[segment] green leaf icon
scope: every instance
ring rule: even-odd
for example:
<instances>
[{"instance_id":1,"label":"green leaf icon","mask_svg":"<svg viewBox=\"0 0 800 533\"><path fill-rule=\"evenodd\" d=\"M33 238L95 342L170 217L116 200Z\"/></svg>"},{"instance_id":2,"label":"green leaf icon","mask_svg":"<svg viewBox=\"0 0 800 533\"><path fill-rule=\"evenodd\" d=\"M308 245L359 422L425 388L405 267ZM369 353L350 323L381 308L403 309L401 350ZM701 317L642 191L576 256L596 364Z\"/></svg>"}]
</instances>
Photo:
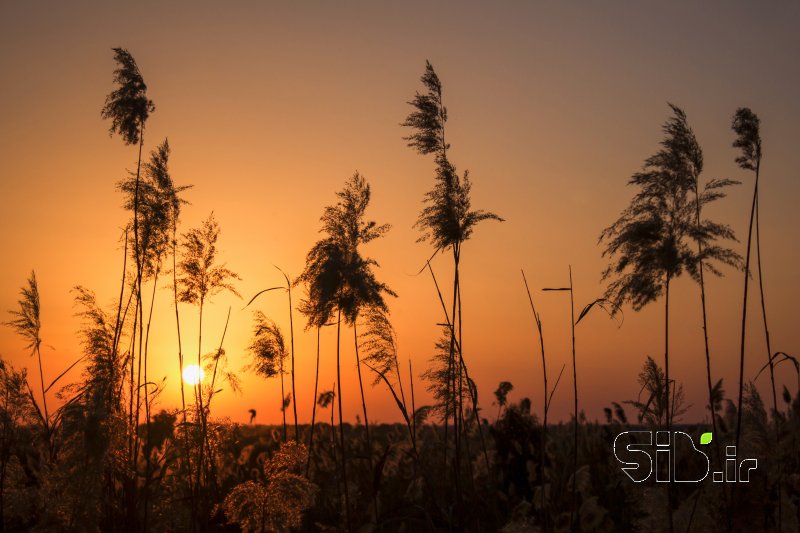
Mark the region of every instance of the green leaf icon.
<instances>
[{"instance_id":1,"label":"green leaf icon","mask_svg":"<svg viewBox=\"0 0 800 533\"><path fill-rule=\"evenodd\" d=\"M710 432L706 432L701 435L700 440L700 444L702 445L709 444L712 440L712 433Z\"/></svg>"}]
</instances>

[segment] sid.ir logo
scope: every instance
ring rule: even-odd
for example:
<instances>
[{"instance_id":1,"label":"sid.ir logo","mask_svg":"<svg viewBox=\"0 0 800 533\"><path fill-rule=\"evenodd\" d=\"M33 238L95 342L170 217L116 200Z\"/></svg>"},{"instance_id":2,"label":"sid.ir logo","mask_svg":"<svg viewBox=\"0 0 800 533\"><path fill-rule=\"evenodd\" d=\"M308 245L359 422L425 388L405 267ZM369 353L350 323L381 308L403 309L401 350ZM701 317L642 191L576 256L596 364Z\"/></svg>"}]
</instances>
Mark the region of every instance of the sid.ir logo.
<instances>
[{"instance_id":1,"label":"sid.ir logo","mask_svg":"<svg viewBox=\"0 0 800 533\"><path fill-rule=\"evenodd\" d=\"M690 435L681 431L647 431L636 430L621 432L614 440L613 451L615 457L622 465L622 470L635 482L643 482L649 479L655 469L657 482L701 482L707 478L710 471L710 461L708 455L696 447ZM750 472L759 466L756 458L745 458L737 463L736 446L725 446L725 471L715 471L712 476L713 482L749 482ZM690 471L678 472L675 467L678 452L693 455L695 459L686 463L694 465ZM712 442L712 433L702 433L700 440L701 447ZM655 446L652 440L655 432Z\"/></svg>"}]
</instances>

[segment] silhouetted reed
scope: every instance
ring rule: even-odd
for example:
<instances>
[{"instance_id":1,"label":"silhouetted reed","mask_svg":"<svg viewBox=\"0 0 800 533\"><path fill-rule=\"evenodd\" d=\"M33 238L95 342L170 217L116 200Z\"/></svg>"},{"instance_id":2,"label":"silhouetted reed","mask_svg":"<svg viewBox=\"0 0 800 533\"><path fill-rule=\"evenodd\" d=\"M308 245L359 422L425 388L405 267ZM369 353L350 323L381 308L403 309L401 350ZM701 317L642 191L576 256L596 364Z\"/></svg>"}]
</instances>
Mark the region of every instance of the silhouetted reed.
<instances>
[{"instance_id":1,"label":"silhouetted reed","mask_svg":"<svg viewBox=\"0 0 800 533\"><path fill-rule=\"evenodd\" d=\"M179 276L176 281L178 289L178 298L180 302L197 305L199 309L198 328L198 347L197 364L199 368L203 368L202 355L203 312L207 299L225 290L241 297L231 282L240 279L238 275L223 265L216 265L217 250L216 245L219 236L220 228L212 214L202 222L200 228L193 228L183 235L181 246L183 253L177 265ZM203 483L204 459L204 446L207 436L207 421L208 413L203 401L203 380L198 380L195 389L195 399L197 407L197 422L200 427L201 435L196 468L195 492L198 492Z\"/></svg>"},{"instance_id":2,"label":"silhouetted reed","mask_svg":"<svg viewBox=\"0 0 800 533\"><path fill-rule=\"evenodd\" d=\"M372 471L372 448L366 403L364 396L358 345L357 320L360 312L368 307L387 311L384 295L397 296L389 287L376 279L373 268L379 265L375 260L362 256L360 247L385 234L390 229L388 224L381 225L364 219L371 195L370 188L365 178L356 172L337 194L338 200L336 204L325 208L321 219L322 231L327 236L316 243L307 256L305 269L297 281L306 285L307 297L301 303L300 310L307 318L308 327L320 327L326 324L336 312L337 334L337 381L340 391L338 396L343 479L346 480L346 452L343 426L340 369L340 331L342 318L353 327L355 352L365 426L368 461ZM350 528L348 488L345 482L346 526ZM373 491L375 522L379 523L377 496Z\"/></svg>"},{"instance_id":3,"label":"silhouetted reed","mask_svg":"<svg viewBox=\"0 0 800 533\"><path fill-rule=\"evenodd\" d=\"M483 220L503 220L494 213L471 209L470 189L471 183L467 171L460 177L446 155L449 145L445 139L445 126L448 116L442 97L442 84L431 63L427 61L421 80L426 92L416 92L414 99L408 103L414 108L401 125L412 128L413 132L406 138L408 145L421 155L434 154L436 166L436 179L434 187L425 196L425 205L415 225L422 233L419 241L430 241L437 252L449 250L453 253L454 273L452 307L449 355L451 368L455 368L455 345L457 337L461 347L461 320L459 270L462 243L470 237L476 225ZM462 396L455 391L463 390L462 384L454 382L461 379L462 373L450 371L453 380L452 387L457 405L453 411L455 458L453 467L457 499L461 503L460 470L461 455L459 415L454 414L462 411ZM444 409L445 432L447 432L449 409ZM446 459L447 438L445 438L445 463ZM459 359L463 361L463 353L459 351ZM477 405L473 404L473 411L477 412Z\"/></svg>"},{"instance_id":4,"label":"silhouetted reed","mask_svg":"<svg viewBox=\"0 0 800 533\"><path fill-rule=\"evenodd\" d=\"M288 357L283 334L279 326L273 321L269 319L260 311L255 311L253 315L254 321L252 340L248 348L253 358L249 368L261 377L270 378L283 375L283 361ZM286 418L283 404L285 393L282 380L281 383L281 411L283 415L283 441L287 440Z\"/></svg>"},{"instance_id":5,"label":"silhouetted reed","mask_svg":"<svg viewBox=\"0 0 800 533\"><path fill-rule=\"evenodd\" d=\"M742 154L735 159L739 167L754 173L754 186L748 230L748 235L744 270L745 274L741 334L739 403L739 417L737 421L737 433L736 437L737 453L740 436L740 432L738 428L741 423L741 406L743 390L743 369L745 353L745 342L748 290L748 282L751 274L750 267L752 236L755 228L756 261L767 358L770 375L773 417L777 416L778 403L774 371L774 358L771 346L767 317L763 284L759 223L759 180L762 155L760 131L760 121L757 115L748 108L739 108L734 115L731 127L737 136L732 146L740 149ZM782 518L781 499L779 495L778 500L778 527L781 528ZM775 435L777 445L781 442L781 432L776 419ZM780 478L777 491L780 496Z\"/></svg>"},{"instance_id":6,"label":"silhouetted reed","mask_svg":"<svg viewBox=\"0 0 800 533\"><path fill-rule=\"evenodd\" d=\"M284 288L288 295L288 302L290 329L291 377L292 383L292 393L291 393L294 418L294 436L295 440L299 439L297 412L297 400L295 384L295 365L294 342L293 313L293 308L291 290L293 284L286 273L278 267L274 266L283 276L286 282L286 287L273 287L260 291L255 295L251 299L245 307L245 308L254 302L260 295L273 290ZM281 383L282 397L284 396L283 373L281 370ZM286 438L285 408L284 411L284 441ZM312 433L313 431L313 423L312 425Z\"/></svg>"},{"instance_id":7,"label":"silhouetted reed","mask_svg":"<svg viewBox=\"0 0 800 533\"><path fill-rule=\"evenodd\" d=\"M133 189L133 219L134 241L133 253L136 264L136 311L137 319L134 323L134 329L138 324L138 357L141 365L143 342L142 270L142 249L140 245L139 222L139 189L145 124L149 116L156 108L147 95L147 87L133 57L126 49L114 48L114 59L117 64L114 74L114 83L118 86L106 98L101 114L104 119L111 120L109 135L119 134L126 145L138 145L138 156ZM129 415L131 427L138 424L139 406L138 400L139 388L133 389L134 360L131 356L131 403L134 392L137 396L136 407L132 403ZM130 446L130 460L134 468L138 446L138 432L133 431ZM140 385L140 378L136 377L137 385ZM133 491L134 501L136 490L135 485Z\"/></svg>"},{"instance_id":8,"label":"silhouetted reed","mask_svg":"<svg viewBox=\"0 0 800 533\"><path fill-rule=\"evenodd\" d=\"M12 310L8 312L15 318L4 323L11 328L27 342L26 348L31 351L30 355L36 355L38 363L42 398L43 413L40 417L48 442L50 441L50 417L48 411L41 356L41 346L42 340L40 335L41 329L40 306L41 308L38 286L35 273L32 270L27 282L27 286L23 286L20 292L21 297L18 302L19 310ZM36 403L31 394L31 399Z\"/></svg>"}]
</instances>

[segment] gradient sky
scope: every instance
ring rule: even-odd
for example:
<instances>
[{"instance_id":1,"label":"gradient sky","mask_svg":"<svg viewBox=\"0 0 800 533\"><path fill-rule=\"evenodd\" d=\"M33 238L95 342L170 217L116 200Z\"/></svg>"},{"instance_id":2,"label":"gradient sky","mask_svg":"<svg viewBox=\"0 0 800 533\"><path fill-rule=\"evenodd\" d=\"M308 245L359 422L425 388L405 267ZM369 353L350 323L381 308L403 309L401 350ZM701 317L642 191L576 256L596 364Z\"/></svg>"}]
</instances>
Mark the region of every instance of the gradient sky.
<instances>
[{"instance_id":1,"label":"gradient sky","mask_svg":"<svg viewBox=\"0 0 800 533\"><path fill-rule=\"evenodd\" d=\"M413 360L418 406L429 401L419 374L425 369L443 317L430 276L415 275L431 252L412 227L434 175L433 161L406 148L401 127L427 58L443 80L453 163L473 176L473 207L493 210L508 221L483 223L462 250L463 349L487 416L494 417L493 392L500 380L513 381L512 401L529 395L541 413L541 362L520 269L524 267L542 317L551 383L567 364L550 415L565 420L572 409L568 297L537 289L565 283L572 264L578 309L603 293L600 231L615 220L634 192L625 182L657 148L670 101L684 108L705 153L705 177L731 177L744 182L707 213L746 237L753 178L735 166L730 121L736 107L749 106L761 117L764 154L760 201L764 280L773 349L800 355L797 300L800 295L799 151L800 3L724 2L639 4L616 2L573 3L197 2L114 4L95 2L3 2L0 6L0 305L4 321L31 269L36 269L42 300L44 376L48 382L81 354L70 288L85 284L110 308L119 289L121 230L127 219L114 184L136 163L136 150L109 136L99 112L112 85L112 46L126 47L135 56L156 106L144 138L147 152L168 136L172 148L171 173L178 184L191 184L181 229L194 227L213 210L222 227L220 258L243 278L236 286L245 297L282 281L272 263L297 276L318 233L321 211L355 169L367 177L373 189L370 217L394 226L387 236L365 250L382 264L378 275L401 295L390 303L403 361ZM637 396L636 377L647 354L663 364L663 300L637 313L625 307L622 328L599 312L577 326L579 399L590 420L602 418L602 407ZM671 292L671 374L684 385L691 408L685 419L703 419L706 389L698 286L684 275ZM707 281L713 371L733 398L737 385L743 275L726 269L726 277ZM214 349L231 305L231 322L225 345L235 372L247 364L251 314L242 301L221 294L206 310L204 350ZM169 290L158 290L151 353L151 376L168 377L160 405L169 409L178 403L176 342ZM249 408L257 409L259 423L279 422L280 383L243 373L243 394L225 391L216 398L215 414L246 422ZM296 313L298 406L301 422L310 419L315 338ZM350 421L360 412L351 331L346 329L343 344L345 417ZM756 294L752 291L746 373L751 379L766 360ZM366 391L372 420L399 420L391 397L381 384ZM0 352L4 359L35 369L20 338L2 326ZM335 330L323 331L321 388L329 389L335 378ZM285 296L270 292L257 306L288 330ZM196 345L196 307L181 307L185 346ZM441 255L434 263L442 285L450 284L450 257ZM798 387L792 368L781 365L778 386ZM765 393L770 379L763 373L757 384ZM64 379L79 379L78 368Z\"/></svg>"}]
</instances>

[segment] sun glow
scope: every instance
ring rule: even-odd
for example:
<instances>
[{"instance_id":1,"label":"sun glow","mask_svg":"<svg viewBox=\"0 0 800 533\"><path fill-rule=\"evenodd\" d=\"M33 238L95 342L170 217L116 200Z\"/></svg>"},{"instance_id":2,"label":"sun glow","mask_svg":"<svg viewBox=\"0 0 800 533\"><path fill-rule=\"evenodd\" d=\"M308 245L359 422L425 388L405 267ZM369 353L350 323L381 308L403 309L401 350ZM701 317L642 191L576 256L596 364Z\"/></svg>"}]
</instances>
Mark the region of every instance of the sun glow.
<instances>
[{"instance_id":1,"label":"sun glow","mask_svg":"<svg viewBox=\"0 0 800 533\"><path fill-rule=\"evenodd\" d=\"M197 365L188 365L183 368L182 375L184 382L191 385L196 385L201 382L204 378L204 371Z\"/></svg>"}]
</instances>

